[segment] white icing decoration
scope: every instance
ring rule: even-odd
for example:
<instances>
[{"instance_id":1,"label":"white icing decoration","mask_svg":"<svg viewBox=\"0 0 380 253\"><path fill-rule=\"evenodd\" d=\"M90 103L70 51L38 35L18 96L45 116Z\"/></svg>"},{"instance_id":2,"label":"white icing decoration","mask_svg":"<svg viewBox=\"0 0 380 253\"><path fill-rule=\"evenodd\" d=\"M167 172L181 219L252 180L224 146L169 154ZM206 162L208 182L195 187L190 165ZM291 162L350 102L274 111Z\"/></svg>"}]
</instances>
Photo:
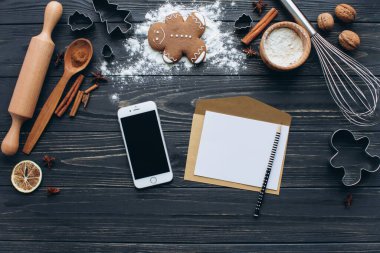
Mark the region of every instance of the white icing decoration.
<instances>
[{"instance_id":1,"label":"white icing decoration","mask_svg":"<svg viewBox=\"0 0 380 253\"><path fill-rule=\"evenodd\" d=\"M192 37L190 34L189 36L190 40Z\"/></svg>"},{"instance_id":2,"label":"white icing decoration","mask_svg":"<svg viewBox=\"0 0 380 253\"><path fill-rule=\"evenodd\" d=\"M160 38L156 37L156 41L160 40L158 39Z\"/></svg>"},{"instance_id":3,"label":"white icing decoration","mask_svg":"<svg viewBox=\"0 0 380 253\"><path fill-rule=\"evenodd\" d=\"M188 36L189 35L185 35L186 39Z\"/></svg>"},{"instance_id":4,"label":"white icing decoration","mask_svg":"<svg viewBox=\"0 0 380 253\"><path fill-rule=\"evenodd\" d=\"M163 42L166 36L165 32L161 26L160 29L161 29L163 33L163 37L161 41L158 43L161 44ZM158 32L158 31L157 30L157 32Z\"/></svg>"},{"instance_id":5,"label":"white icing decoration","mask_svg":"<svg viewBox=\"0 0 380 253\"><path fill-rule=\"evenodd\" d=\"M162 56L164 61L167 63L172 63L178 60L179 59L176 59L172 57L170 57L168 53L164 52Z\"/></svg>"},{"instance_id":6,"label":"white icing decoration","mask_svg":"<svg viewBox=\"0 0 380 253\"><path fill-rule=\"evenodd\" d=\"M180 35L181 39L183 36L184 35Z\"/></svg>"},{"instance_id":7,"label":"white icing decoration","mask_svg":"<svg viewBox=\"0 0 380 253\"><path fill-rule=\"evenodd\" d=\"M162 55L164 61L167 63L172 63L174 62L170 59L164 54L163 53L163 57Z\"/></svg>"},{"instance_id":8,"label":"white icing decoration","mask_svg":"<svg viewBox=\"0 0 380 253\"><path fill-rule=\"evenodd\" d=\"M173 34L171 34L170 37L173 37Z\"/></svg>"},{"instance_id":9,"label":"white icing decoration","mask_svg":"<svg viewBox=\"0 0 380 253\"><path fill-rule=\"evenodd\" d=\"M159 31L156 31L157 34L159 34Z\"/></svg>"},{"instance_id":10,"label":"white icing decoration","mask_svg":"<svg viewBox=\"0 0 380 253\"><path fill-rule=\"evenodd\" d=\"M169 20L173 18L177 18L179 16L181 16L183 20L183 18L180 14L181 13L174 13L166 17L166 19L170 19Z\"/></svg>"},{"instance_id":11,"label":"white icing decoration","mask_svg":"<svg viewBox=\"0 0 380 253\"><path fill-rule=\"evenodd\" d=\"M204 27L205 25L205 20L204 16L197 12L194 12L194 14L199 20L202 24Z\"/></svg>"},{"instance_id":12,"label":"white icing decoration","mask_svg":"<svg viewBox=\"0 0 380 253\"><path fill-rule=\"evenodd\" d=\"M203 49L206 49L205 46L202 45L198 50L195 54L194 52L194 57L191 58L191 61L195 63L200 63L203 59L203 58L199 57L203 55L204 58L205 55L205 50Z\"/></svg>"},{"instance_id":13,"label":"white icing decoration","mask_svg":"<svg viewBox=\"0 0 380 253\"><path fill-rule=\"evenodd\" d=\"M174 35L178 38L178 34Z\"/></svg>"},{"instance_id":14,"label":"white icing decoration","mask_svg":"<svg viewBox=\"0 0 380 253\"><path fill-rule=\"evenodd\" d=\"M202 52L200 56L198 58L194 63L197 64L203 61L204 59L205 61L205 53L207 52Z\"/></svg>"}]
</instances>

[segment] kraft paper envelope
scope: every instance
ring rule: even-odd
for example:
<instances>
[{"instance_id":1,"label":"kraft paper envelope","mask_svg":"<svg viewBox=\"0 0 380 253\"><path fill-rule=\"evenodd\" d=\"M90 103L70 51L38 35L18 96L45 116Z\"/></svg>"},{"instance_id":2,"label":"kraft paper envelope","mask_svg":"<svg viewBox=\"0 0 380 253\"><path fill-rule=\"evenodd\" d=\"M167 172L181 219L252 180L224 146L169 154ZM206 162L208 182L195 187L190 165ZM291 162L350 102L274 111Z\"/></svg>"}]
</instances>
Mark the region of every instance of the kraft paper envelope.
<instances>
[{"instance_id":1,"label":"kraft paper envelope","mask_svg":"<svg viewBox=\"0 0 380 253\"><path fill-rule=\"evenodd\" d=\"M237 97L213 99L204 99L197 102L193 119L190 138L186 165L184 179L186 180L223 186L260 192L261 188L232 182L209 178L195 175L194 173L201 136L205 114L206 111L210 111L230 115L263 121L283 125L290 126L291 122L291 116L286 113L261 102L246 96L240 96L242 97ZM267 193L279 195L284 163L283 161L281 173L279 182L279 186L277 190L273 190L267 189Z\"/></svg>"}]
</instances>

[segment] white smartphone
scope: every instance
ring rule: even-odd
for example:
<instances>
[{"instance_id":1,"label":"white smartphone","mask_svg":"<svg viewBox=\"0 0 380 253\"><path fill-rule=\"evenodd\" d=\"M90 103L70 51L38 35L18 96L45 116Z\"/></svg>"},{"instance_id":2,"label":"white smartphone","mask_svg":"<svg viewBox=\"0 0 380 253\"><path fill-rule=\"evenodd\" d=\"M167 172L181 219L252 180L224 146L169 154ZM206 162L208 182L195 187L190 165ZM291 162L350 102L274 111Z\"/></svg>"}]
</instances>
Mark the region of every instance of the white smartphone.
<instances>
[{"instance_id":1,"label":"white smartphone","mask_svg":"<svg viewBox=\"0 0 380 253\"><path fill-rule=\"evenodd\" d=\"M135 187L139 189L148 187L169 182L173 179L173 175L160 122L156 104L151 101L142 103L122 108L118 110L118 117L125 146L132 175Z\"/></svg>"}]
</instances>

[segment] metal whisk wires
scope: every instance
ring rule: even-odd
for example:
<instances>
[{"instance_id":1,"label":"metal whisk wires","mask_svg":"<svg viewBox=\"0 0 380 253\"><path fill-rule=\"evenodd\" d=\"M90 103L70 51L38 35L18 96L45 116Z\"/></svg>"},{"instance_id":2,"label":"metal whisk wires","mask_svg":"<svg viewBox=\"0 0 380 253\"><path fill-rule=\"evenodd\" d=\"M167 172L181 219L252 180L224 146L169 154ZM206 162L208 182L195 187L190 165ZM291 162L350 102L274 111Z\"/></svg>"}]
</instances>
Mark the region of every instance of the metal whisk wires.
<instances>
[{"instance_id":1,"label":"metal whisk wires","mask_svg":"<svg viewBox=\"0 0 380 253\"><path fill-rule=\"evenodd\" d=\"M364 66L328 42L317 33L311 38L311 39L320 60L323 72L330 92L334 100L347 119L352 123L361 126L375 125L376 108L379 96L380 81Z\"/></svg>"},{"instance_id":2,"label":"metal whisk wires","mask_svg":"<svg viewBox=\"0 0 380 253\"><path fill-rule=\"evenodd\" d=\"M294 3L293 0L280 0L284 6L296 20L296 22L300 24L308 31L319 58L328 88L334 100L346 118L352 123L361 126L368 126L377 124L377 113L376 109L379 96L380 81L364 66L341 51L320 36L308 20Z\"/></svg>"}]
</instances>

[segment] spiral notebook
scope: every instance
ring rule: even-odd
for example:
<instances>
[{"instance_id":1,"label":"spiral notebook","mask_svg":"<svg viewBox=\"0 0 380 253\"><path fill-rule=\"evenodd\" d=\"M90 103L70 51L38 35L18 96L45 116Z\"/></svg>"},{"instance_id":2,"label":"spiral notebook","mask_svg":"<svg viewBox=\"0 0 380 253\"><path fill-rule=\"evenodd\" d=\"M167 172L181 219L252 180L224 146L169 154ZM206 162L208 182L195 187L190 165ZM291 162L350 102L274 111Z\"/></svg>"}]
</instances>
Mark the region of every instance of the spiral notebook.
<instances>
[{"instance_id":1,"label":"spiral notebook","mask_svg":"<svg viewBox=\"0 0 380 253\"><path fill-rule=\"evenodd\" d=\"M258 187L262 186L276 134L278 124L219 113L210 111L206 111L205 116L194 174L200 176ZM282 134L278 146L267 188L273 190L278 189L289 130L289 126L281 126L282 130Z\"/></svg>"},{"instance_id":2,"label":"spiral notebook","mask_svg":"<svg viewBox=\"0 0 380 253\"><path fill-rule=\"evenodd\" d=\"M257 181L253 182L246 182L246 179L236 178L230 178L238 175L234 175L230 172L242 170L234 161L230 163L231 168L225 168L224 163L219 166L213 166L212 171L200 167L201 163L198 164L197 170L198 176L195 171L199 155L203 157L201 162L211 162L203 160L209 157L204 151L210 150L200 146L207 140L206 133L218 126L222 129L217 138L221 140L226 137L232 136L225 136L227 132L223 131L225 122L229 121L229 116L234 116L248 120L254 120L283 126L281 135L285 138L285 143L280 145L284 148L283 154L281 150L282 161L280 161L280 168L276 166L277 172L270 176L274 180L271 184L271 188L267 188L266 192L272 194L279 195L285 159L285 150L286 148L289 128L291 124L291 117L289 114L257 100L246 96L206 99L201 99L197 101L193 118L185 171L184 179L197 182L253 191L260 191L263 178L260 174L262 169L257 172L257 167L253 166L253 162L249 162L252 167L250 174L246 177L258 177ZM211 124L211 128L208 127L204 128L204 124L206 120L206 114L217 113L223 115L217 115L216 120L220 121L216 124ZM234 159L237 157L208 153L219 159L224 158ZM223 142L213 147L212 152L224 146L228 139ZM252 129L244 132L243 141L254 131ZM242 149L237 143L231 152L235 152ZM207 122L212 123L211 118L207 117ZM254 155L254 152L249 152L250 155ZM223 171L217 169L222 167ZM278 182L277 187L273 185ZM234 130L233 132L243 132Z\"/></svg>"}]
</instances>

